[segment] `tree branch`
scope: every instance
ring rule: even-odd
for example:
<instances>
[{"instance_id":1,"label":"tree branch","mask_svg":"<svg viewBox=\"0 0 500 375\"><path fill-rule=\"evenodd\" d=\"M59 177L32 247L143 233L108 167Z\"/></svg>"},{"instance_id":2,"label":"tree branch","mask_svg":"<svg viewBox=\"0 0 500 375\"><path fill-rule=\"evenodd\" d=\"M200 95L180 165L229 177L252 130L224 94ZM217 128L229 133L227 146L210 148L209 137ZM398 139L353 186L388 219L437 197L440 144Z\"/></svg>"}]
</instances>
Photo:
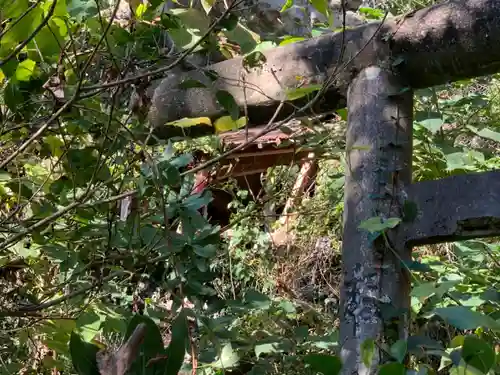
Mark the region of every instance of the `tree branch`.
<instances>
[{"instance_id":1,"label":"tree branch","mask_svg":"<svg viewBox=\"0 0 500 375\"><path fill-rule=\"evenodd\" d=\"M0 67L4 65L17 55L38 33L48 22L52 16L54 12L55 8L57 4L57 0L53 0L52 4L48 11L46 17L42 21L36 28L28 37L25 41L21 42L6 58L0 61ZM25 14L21 15L25 17Z\"/></svg>"}]
</instances>

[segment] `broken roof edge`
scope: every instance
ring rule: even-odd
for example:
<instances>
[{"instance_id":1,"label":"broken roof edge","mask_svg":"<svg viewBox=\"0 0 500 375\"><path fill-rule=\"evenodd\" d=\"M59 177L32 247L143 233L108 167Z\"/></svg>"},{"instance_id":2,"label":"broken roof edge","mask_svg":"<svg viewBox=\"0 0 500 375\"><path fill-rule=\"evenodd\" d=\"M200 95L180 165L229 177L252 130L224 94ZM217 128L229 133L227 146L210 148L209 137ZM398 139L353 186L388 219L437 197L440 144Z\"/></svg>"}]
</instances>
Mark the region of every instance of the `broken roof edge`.
<instances>
[{"instance_id":1,"label":"broken roof edge","mask_svg":"<svg viewBox=\"0 0 500 375\"><path fill-rule=\"evenodd\" d=\"M260 147L270 145L279 145L284 141L297 141L299 137L315 132L310 126L315 122L321 122L321 126L327 131L332 125L332 122L337 123L342 119L336 114L327 113L309 118L297 118L289 121L278 128L262 135L250 144ZM230 148L239 146L245 144L250 139L260 132L265 129L267 125L263 125L255 127L242 129L220 133L219 136L223 145Z\"/></svg>"}]
</instances>

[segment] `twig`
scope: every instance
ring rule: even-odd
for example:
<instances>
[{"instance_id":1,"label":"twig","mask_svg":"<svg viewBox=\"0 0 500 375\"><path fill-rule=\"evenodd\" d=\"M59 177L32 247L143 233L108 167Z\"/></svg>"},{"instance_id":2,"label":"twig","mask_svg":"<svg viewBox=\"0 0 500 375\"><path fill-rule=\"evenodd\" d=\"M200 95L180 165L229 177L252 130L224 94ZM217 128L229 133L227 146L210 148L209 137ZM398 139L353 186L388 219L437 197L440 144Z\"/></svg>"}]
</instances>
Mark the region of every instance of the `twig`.
<instances>
[{"instance_id":1,"label":"twig","mask_svg":"<svg viewBox=\"0 0 500 375\"><path fill-rule=\"evenodd\" d=\"M29 315L34 312L43 310L47 308L52 307L67 301L75 297L85 293L90 290L119 276L126 273L123 271L117 271L89 285L63 296L56 299L51 300L44 303L22 307L17 310L11 311L0 311L0 317L15 316L25 315Z\"/></svg>"},{"instance_id":2,"label":"twig","mask_svg":"<svg viewBox=\"0 0 500 375\"><path fill-rule=\"evenodd\" d=\"M0 165L0 169L2 169L21 153L42 134L51 124L54 121L69 107L78 99L79 94L85 75L85 73L93 59L99 47L105 38L111 26L111 22L110 22L100 39L87 60L85 65L81 72L80 78L77 84L74 94L69 101L62 105L60 109L54 114L25 142L14 152L5 159ZM119 8L120 2L117 2L112 15L111 20L114 19ZM51 8L52 12L54 11L56 0L54 0ZM0 66L2 65L0 60Z\"/></svg>"},{"instance_id":3,"label":"twig","mask_svg":"<svg viewBox=\"0 0 500 375\"><path fill-rule=\"evenodd\" d=\"M37 2L32 4L29 8L25 10L26 11L9 24L9 28L7 28L3 31L0 34L0 40L4 37L7 32L8 32L18 23L27 15L37 6L41 3L41 0L37 0Z\"/></svg>"},{"instance_id":4,"label":"twig","mask_svg":"<svg viewBox=\"0 0 500 375\"><path fill-rule=\"evenodd\" d=\"M57 4L57 0L53 0L53 2L46 16L33 32L29 35L27 39L22 42L4 59L0 61L0 67L4 65L17 55L21 51L38 33L48 22L52 16L54 12L55 8Z\"/></svg>"},{"instance_id":5,"label":"twig","mask_svg":"<svg viewBox=\"0 0 500 375\"><path fill-rule=\"evenodd\" d=\"M200 43L206 39L219 23L222 20L227 16L230 12L239 2L235 2L214 22L210 26L203 36L191 47L182 53L174 62L170 64L165 67L159 68L145 73L139 74L135 76L102 84L96 85L91 85L82 87L82 91L90 91L114 87L115 86L127 84L132 83L138 80L163 73L170 70L176 66L181 62L198 47Z\"/></svg>"}]
</instances>

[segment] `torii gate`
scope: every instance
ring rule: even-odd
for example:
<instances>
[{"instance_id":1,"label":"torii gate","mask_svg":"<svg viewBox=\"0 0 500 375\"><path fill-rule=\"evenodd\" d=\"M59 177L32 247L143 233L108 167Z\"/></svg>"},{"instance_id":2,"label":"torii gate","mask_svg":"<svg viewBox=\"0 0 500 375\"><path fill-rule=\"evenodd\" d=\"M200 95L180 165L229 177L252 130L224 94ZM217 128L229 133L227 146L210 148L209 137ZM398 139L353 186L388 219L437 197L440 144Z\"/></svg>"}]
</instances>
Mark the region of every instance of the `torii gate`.
<instances>
[{"instance_id":1,"label":"torii gate","mask_svg":"<svg viewBox=\"0 0 500 375\"><path fill-rule=\"evenodd\" d=\"M348 105L347 154L349 169L346 174L343 255L343 283L341 299L341 335L343 374L376 374L382 359L378 352L368 367L363 364L360 347L366 338L391 342L408 336L410 279L403 262L410 258L412 245L500 235L500 172L478 173L413 184L411 178L413 90L500 71L500 9L500 2L495 0L452 0L386 22L369 24L337 34L331 34L300 43L287 45L265 53L266 60L261 66L247 71L241 58L226 61L209 67L219 78L209 83L201 70L173 76L163 80L155 90L149 115L150 122L157 127L182 117L221 116L225 110L216 102L215 91L227 90L242 108L246 108L251 124L266 123L286 97L283 88L296 87L298 75L303 83L323 83L334 74L337 79L314 109L316 114ZM360 222L374 216L402 217L404 221L387 235L387 241L373 241L367 233L358 229ZM207 88L180 89L178 84L187 79L207 82ZM278 119L291 113L304 102L298 100L278 114ZM398 321L386 318L383 313L384 306L395 310ZM406 215L403 208L410 203L416 210L416 216ZM195 133L203 133L208 128L200 127ZM390 336L395 327L396 337Z\"/></svg>"}]
</instances>

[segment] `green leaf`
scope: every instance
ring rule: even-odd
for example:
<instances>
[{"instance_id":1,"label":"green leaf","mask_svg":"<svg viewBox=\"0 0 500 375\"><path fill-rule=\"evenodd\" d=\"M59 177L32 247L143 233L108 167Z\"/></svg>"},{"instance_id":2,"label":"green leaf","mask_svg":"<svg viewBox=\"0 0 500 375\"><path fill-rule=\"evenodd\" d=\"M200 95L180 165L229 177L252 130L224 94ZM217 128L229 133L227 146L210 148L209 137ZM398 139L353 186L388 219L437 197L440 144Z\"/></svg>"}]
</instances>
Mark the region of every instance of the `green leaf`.
<instances>
[{"instance_id":1,"label":"green leaf","mask_svg":"<svg viewBox=\"0 0 500 375\"><path fill-rule=\"evenodd\" d=\"M77 327L81 336L82 336L85 341L89 342L94 339L95 336L99 333L99 329L101 325L101 321L99 316L94 312L86 312L79 316L77 320Z\"/></svg>"},{"instance_id":2,"label":"green leaf","mask_svg":"<svg viewBox=\"0 0 500 375\"><path fill-rule=\"evenodd\" d=\"M268 296L265 295L257 291L250 289L245 294L245 302L251 306L251 308L253 308L263 310L268 310L271 305L271 301Z\"/></svg>"},{"instance_id":3,"label":"green leaf","mask_svg":"<svg viewBox=\"0 0 500 375\"><path fill-rule=\"evenodd\" d=\"M312 37L318 37L327 33L330 33L331 31L330 29L326 28L320 28L316 27L318 28L313 28L311 32Z\"/></svg>"},{"instance_id":4,"label":"green leaf","mask_svg":"<svg viewBox=\"0 0 500 375\"><path fill-rule=\"evenodd\" d=\"M384 365L380 367L379 375L406 375L406 369L404 365L400 363L394 363L389 363Z\"/></svg>"},{"instance_id":5,"label":"green leaf","mask_svg":"<svg viewBox=\"0 0 500 375\"><path fill-rule=\"evenodd\" d=\"M466 363L481 371L485 374L492 368L495 362L495 353L492 347L488 343L481 339L477 336L473 335L469 335L465 337L462 349L462 357Z\"/></svg>"},{"instance_id":6,"label":"green leaf","mask_svg":"<svg viewBox=\"0 0 500 375\"><path fill-rule=\"evenodd\" d=\"M312 84L314 85L310 85L293 89L290 89L286 90L286 99L290 101L296 100L300 98L304 97L314 92L318 91L322 88L322 84Z\"/></svg>"},{"instance_id":7,"label":"green leaf","mask_svg":"<svg viewBox=\"0 0 500 375\"><path fill-rule=\"evenodd\" d=\"M363 362L363 363L366 367L370 367L372 364L375 351L376 348L374 339L368 338L361 345L361 358Z\"/></svg>"},{"instance_id":8,"label":"green leaf","mask_svg":"<svg viewBox=\"0 0 500 375\"><path fill-rule=\"evenodd\" d=\"M434 295L436 295L440 298L447 292L457 284L459 283L459 280L452 280L454 281L432 282L426 283L422 283L414 287L410 295L420 299L424 299Z\"/></svg>"},{"instance_id":9,"label":"green leaf","mask_svg":"<svg viewBox=\"0 0 500 375\"><path fill-rule=\"evenodd\" d=\"M62 18L66 17L68 14L67 9L66 0L57 0L57 3L55 7L53 15ZM53 0L51 1L46 1L42 8L44 10L45 14L48 12L51 7L53 3Z\"/></svg>"},{"instance_id":10,"label":"green leaf","mask_svg":"<svg viewBox=\"0 0 500 375\"><path fill-rule=\"evenodd\" d=\"M149 0L149 2L153 8L155 8L163 4L164 2L164 0Z\"/></svg>"},{"instance_id":11,"label":"green leaf","mask_svg":"<svg viewBox=\"0 0 500 375\"><path fill-rule=\"evenodd\" d=\"M280 12L282 12L286 11L286 10L291 8L293 5L293 0L286 0L286 2L285 2L280 10Z\"/></svg>"},{"instance_id":12,"label":"green leaf","mask_svg":"<svg viewBox=\"0 0 500 375\"><path fill-rule=\"evenodd\" d=\"M212 126L212 123L209 117L199 117L197 118L185 118L166 123L166 125L174 126L183 128L196 126L201 125L205 125Z\"/></svg>"},{"instance_id":13,"label":"green leaf","mask_svg":"<svg viewBox=\"0 0 500 375\"><path fill-rule=\"evenodd\" d=\"M10 251L14 253L21 258L25 259L29 258L33 258L35 259L39 257L40 253L40 251L38 247L33 245L27 240L23 240L23 241L18 242L9 248L9 252Z\"/></svg>"},{"instance_id":14,"label":"green leaf","mask_svg":"<svg viewBox=\"0 0 500 375\"><path fill-rule=\"evenodd\" d=\"M182 49L189 49L196 45L208 30L210 26L210 19L205 12L194 8L177 8L175 9L169 9L169 13L173 15L179 19L181 26L177 28L173 28L169 30L169 35L177 46ZM199 51L203 48L199 43L193 52Z\"/></svg>"},{"instance_id":15,"label":"green leaf","mask_svg":"<svg viewBox=\"0 0 500 375\"><path fill-rule=\"evenodd\" d=\"M43 141L49 148L51 155L55 157L60 157L63 153L64 142L58 136L52 135L50 135L43 138Z\"/></svg>"},{"instance_id":16,"label":"green leaf","mask_svg":"<svg viewBox=\"0 0 500 375\"><path fill-rule=\"evenodd\" d=\"M390 218L386 220L379 217L374 217L369 219L362 221L358 228L367 230L371 233L380 232L385 230L394 228L401 222L401 218Z\"/></svg>"},{"instance_id":17,"label":"green leaf","mask_svg":"<svg viewBox=\"0 0 500 375\"><path fill-rule=\"evenodd\" d=\"M438 342L428 337L424 336L417 335L413 335L408 338L407 343L407 348L408 352L415 354L421 353L425 350L442 350L443 346Z\"/></svg>"},{"instance_id":18,"label":"green leaf","mask_svg":"<svg viewBox=\"0 0 500 375\"><path fill-rule=\"evenodd\" d=\"M235 30L235 29L238 25L238 23L239 19L237 15L231 13L226 17L219 23L222 28L229 32Z\"/></svg>"},{"instance_id":19,"label":"green leaf","mask_svg":"<svg viewBox=\"0 0 500 375\"><path fill-rule=\"evenodd\" d=\"M15 78L19 81L29 81L33 75L36 66L36 62L30 59L27 59L18 64L18 65L16 69Z\"/></svg>"},{"instance_id":20,"label":"green leaf","mask_svg":"<svg viewBox=\"0 0 500 375\"><path fill-rule=\"evenodd\" d=\"M326 17L328 18L329 14L329 7L328 0L309 0L309 1L313 6L313 7L321 13Z\"/></svg>"},{"instance_id":21,"label":"green leaf","mask_svg":"<svg viewBox=\"0 0 500 375\"><path fill-rule=\"evenodd\" d=\"M444 121L440 118L433 118L435 119L430 119L419 122L419 124L428 130L433 134L440 130L444 123Z\"/></svg>"},{"instance_id":22,"label":"green leaf","mask_svg":"<svg viewBox=\"0 0 500 375\"><path fill-rule=\"evenodd\" d=\"M43 27L37 34L33 42L27 46L34 48L36 42L36 47L44 57L45 62L56 63L60 52L61 46L64 45L68 35L68 27L65 21L65 16L55 16L48 22L47 26ZM57 9L62 2L58 1ZM50 2L46 2L46 4L50 4Z\"/></svg>"},{"instance_id":23,"label":"green leaf","mask_svg":"<svg viewBox=\"0 0 500 375\"><path fill-rule=\"evenodd\" d=\"M69 13L71 17L76 18L77 22L81 22L85 19L92 18L98 14L98 8L96 4L95 0L68 0L67 4L67 8Z\"/></svg>"},{"instance_id":24,"label":"green leaf","mask_svg":"<svg viewBox=\"0 0 500 375\"><path fill-rule=\"evenodd\" d=\"M39 6L24 14L29 7L27 0L16 0L15 2L11 2L12 6L6 13L10 16L5 15L1 20L6 20L11 17L13 21L5 23L6 29L2 28L4 33L2 36L0 47L0 59L10 53L15 46L28 38L42 20L43 12L42 8Z\"/></svg>"},{"instance_id":25,"label":"green leaf","mask_svg":"<svg viewBox=\"0 0 500 375\"><path fill-rule=\"evenodd\" d=\"M393 358L397 360L399 363L403 363L405 357L407 352L407 344L406 340L398 340L391 346L390 351L391 354Z\"/></svg>"},{"instance_id":26,"label":"green leaf","mask_svg":"<svg viewBox=\"0 0 500 375\"><path fill-rule=\"evenodd\" d=\"M180 173L177 168L171 165L168 165L162 172L162 177L163 175L165 184L171 187L176 187L180 185L181 179Z\"/></svg>"},{"instance_id":27,"label":"green leaf","mask_svg":"<svg viewBox=\"0 0 500 375\"><path fill-rule=\"evenodd\" d=\"M233 96L228 92L224 90L219 90L216 94L216 98L219 103L230 115L233 121L237 121L239 117L239 113L240 111L238 106Z\"/></svg>"},{"instance_id":28,"label":"green leaf","mask_svg":"<svg viewBox=\"0 0 500 375\"><path fill-rule=\"evenodd\" d=\"M280 300L279 306L285 313L290 314L296 314L297 312L296 308L292 302L288 300L282 300L281 302Z\"/></svg>"},{"instance_id":29,"label":"green leaf","mask_svg":"<svg viewBox=\"0 0 500 375\"><path fill-rule=\"evenodd\" d=\"M218 360L212 363L212 367L220 369L229 369L236 366L239 362L239 356L235 350L233 350L231 343L228 343L223 347L218 359Z\"/></svg>"},{"instance_id":30,"label":"green leaf","mask_svg":"<svg viewBox=\"0 0 500 375\"><path fill-rule=\"evenodd\" d=\"M70 353L72 362L74 367L76 371L79 375L100 375L98 368L96 359L96 355L99 350L97 346L83 341L78 334L77 335L74 331L71 335L70 344Z\"/></svg>"},{"instance_id":31,"label":"green leaf","mask_svg":"<svg viewBox=\"0 0 500 375\"><path fill-rule=\"evenodd\" d=\"M340 116L343 121L347 121L348 112L346 108L343 108L336 111L336 113Z\"/></svg>"},{"instance_id":32,"label":"green leaf","mask_svg":"<svg viewBox=\"0 0 500 375\"><path fill-rule=\"evenodd\" d=\"M500 133L493 131L487 128L485 128L479 131L475 131L477 135L483 138L489 139L498 142L500 142Z\"/></svg>"},{"instance_id":33,"label":"green leaf","mask_svg":"<svg viewBox=\"0 0 500 375\"><path fill-rule=\"evenodd\" d=\"M240 47L240 53L245 55L257 51L261 51L258 48L261 41L260 35L254 32L240 22L231 30L226 29L223 33L228 39L237 43Z\"/></svg>"},{"instance_id":34,"label":"green leaf","mask_svg":"<svg viewBox=\"0 0 500 375\"><path fill-rule=\"evenodd\" d=\"M280 342L270 342L272 343L268 343L257 345L255 347L255 355L257 358L262 354L269 354L283 352L283 350L282 346Z\"/></svg>"},{"instance_id":35,"label":"green leaf","mask_svg":"<svg viewBox=\"0 0 500 375\"><path fill-rule=\"evenodd\" d=\"M159 329L155 322L149 317L141 315L134 315L128 324L124 340L126 341L132 334L137 326L142 323L146 325L146 332L143 340L140 346L140 351L141 355L136 357L130 368L130 373L143 374L143 365L152 359L165 354L162 337ZM156 363L152 366L155 368L161 368L162 363Z\"/></svg>"},{"instance_id":36,"label":"green leaf","mask_svg":"<svg viewBox=\"0 0 500 375\"><path fill-rule=\"evenodd\" d=\"M464 330L477 329L475 328L482 327L496 331L500 331L500 323L496 321L492 318L479 312L473 311L466 307L460 306L451 306L453 307L438 308L434 310L434 313L438 315L451 325L459 329Z\"/></svg>"},{"instance_id":37,"label":"green leaf","mask_svg":"<svg viewBox=\"0 0 500 375\"><path fill-rule=\"evenodd\" d=\"M415 117L415 121L421 126L425 128L434 134L443 126L444 122L442 115L438 112L431 112L419 111L421 112L416 112Z\"/></svg>"},{"instance_id":38,"label":"green leaf","mask_svg":"<svg viewBox=\"0 0 500 375\"><path fill-rule=\"evenodd\" d=\"M319 349L326 350L334 350L339 344L339 337L338 331L337 331L327 335L316 337L312 337L310 340L311 345Z\"/></svg>"},{"instance_id":39,"label":"green leaf","mask_svg":"<svg viewBox=\"0 0 500 375\"><path fill-rule=\"evenodd\" d=\"M211 11L212 7L214 6L215 0L201 0L201 3L203 8L207 14Z\"/></svg>"},{"instance_id":40,"label":"green leaf","mask_svg":"<svg viewBox=\"0 0 500 375\"><path fill-rule=\"evenodd\" d=\"M245 117L240 117L238 120L234 121L231 116L223 116L219 118L214 122L214 127L216 131L216 133L220 133L233 130L237 130L241 128L244 128L247 124L247 118Z\"/></svg>"},{"instance_id":41,"label":"green leaf","mask_svg":"<svg viewBox=\"0 0 500 375\"><path fill-rule=\"evenodd\" d=\"M417 272L428 272L432 271L432 268L427 264L417 261L413 260L411 261L405 261L403 262L406 268L412 271Z\"/></svg>"},{"instance_id":42,"label":"green leaf","mask_svg":"<svg viewBox=\"0 0 500 375\"><path fill-rule=\"evenodd\" d=\"M12 112L17 113L19 109L19 107L23 105L25 100L20 88L19 84L16 80L12 79L8 83L3 92L4 96L4 102Z\"/></svg>"},{"instance_id":43,"label":"green leaf","mask_svg":"<svg viewBox=\"0 0 500 375\"><path fill-rule=\"evenodd\" d=\"M463 360L459 363L452 367L448 373L450 375L487 375L482 372L469 365L467 365Z\"/></svg>"},{"instance_id":44,"label":"green leaf","mask_svg":"<svg viewBox=\"0 0 500 375\"><path fill-rule=\"evenodd\" d=\"M194 253L201 257L206 258L211 258L215 256L217 252L217 247L213 245L201 246L197 245L193 245L193 249Z\"/></svg>"},{"instance_id":45,"label":"green leaf","mask_svg":"<svg viewBox=\"0 0 500 375\"><path fill-rule=\"evenodd\" d=\"M188 323L186 310L181 310L181 311L172 323L172 332L171 341L168 347L167 360L165 374L168 375L177 375L179 372L183 364L187 345L189 340Z\"/></svg>"},{"instance_id":46,"label":"green leaf","mask_svg":"<svg viewBox=\"0 0 500 375\"><path fill-rule=\"evenodd\" d=\"M485 159L483 154L477 151L473 150L469 150L466 152L457 152L448 154L445 156L447 165L447 170L451 171L459 169L476 171L476 163L483 164Z\"/></svg>"},{"instance_id":47,"label":"green leaf","mask_svg":"<svg viewBox=\"0 0 500 375\"><path fill-rule=\"evenodd\" d=\"M321 373L324 375L336 375L340 373L342 366L340 359L336 356L324 354L309 354L304 357L304 363L308 365L313 371Z\"/></svg>"},{"instance_id":48,"label":"green leaf","mask_svg":"<svg viewBox=\"0 0 500 375\"><path fill-rule=\"evenodd\" d=\"M0 182L4 182L12 180L12 178L10 174L6 172L0 171Z\"/></svg>"},{"instance_id":49,"label":"green leaf","mask_svg":"<svg viewBox=\"0 0 500 375\"><path fill-rule=\"evenodd\" d=\"M385 14L383 10L366 7L359 7L358 12L368 18L373 19L381 20L384 16Z\"/></svg>"},{"instance_id":50,"label":"green leaf","mask_svg":"<svg viewBox=\"0 0 500 375\"><path fill-rule=\"evenodd\" d=\"M462 363L461 349L456 349L452 351L451 351L449 355L450 358L452 362L455 366L460 366L461 361Z\"/></svg>"},{"instance_id":51,"label":"green leaf","mask_svg":"<svg viewBox=\"0 0 500 375\"><path fill-rule=\"evenodd\" d=\"M210 191L208 190L204 190L203 192L195 194L190 195L189 197L184 200L183 204L182 204L184 208L195 211L200 209L207 205L211 202L213 201L213 197Z\"/></svg>"},{"instance_id":52,"label":"green leaf","mask_svg":"<svg viewBox=\"0 0 500 375\"><path fill-rule=\"evenodd\" d=\"M418 214L418 208L416 203L412 201L406 200L403 205L403 221L406 222L412 222L417 218Z\"/></svg>"},{"instance_id":53,"label":"green leaf","mask_svg":"<svg viewBox=\"0 0 500 375\"><path fill-rule=\"evenodd\" d=\"M185 153L174 158L170 161L170 164L176 168L183 168L189 165L193 160L193 156L189 153ZM167 157L167 161L171 159Z\"/></svg>"},{"instance_id":54,"label":"green leaf","mask_svg":"<svg viewBox=\"0 0 500 375\"><path fill-rule=\"evenodd\" d=\"M196 88L206 88L206 85L201 82L197 80L191 79L186 79L179 84L178 87L183 89Z\"/></svg>"},{"instance_id":55,"label":"green leaf","mask_svg":"<svg viewBox=\"0 0 500 375\"><path fill-rule=\"evenodd\" d=\"M304 37L288 37L279 43L279 46L282 46L294 43L299 42L306 40Z\"/></svg>"}]
</instances>

